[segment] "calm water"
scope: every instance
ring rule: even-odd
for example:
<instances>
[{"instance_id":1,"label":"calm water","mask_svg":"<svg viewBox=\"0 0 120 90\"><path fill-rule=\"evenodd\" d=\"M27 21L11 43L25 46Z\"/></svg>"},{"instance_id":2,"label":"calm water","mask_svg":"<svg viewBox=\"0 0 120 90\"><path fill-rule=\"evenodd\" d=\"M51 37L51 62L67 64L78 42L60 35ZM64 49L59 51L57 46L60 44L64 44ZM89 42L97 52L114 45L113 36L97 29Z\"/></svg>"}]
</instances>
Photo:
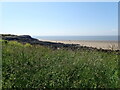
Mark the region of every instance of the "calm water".
<instances>
[{"instance_id":1,"label":"calm water","mask_svg":"<svg viewBox=\"0 0 120 90\"><path fill-rule=\"evenodd\" d=\"M33 36L34 38L46 40L94 40L107 41L117 41L118 40L118 36Z\"/></svg>"}]
</instances>

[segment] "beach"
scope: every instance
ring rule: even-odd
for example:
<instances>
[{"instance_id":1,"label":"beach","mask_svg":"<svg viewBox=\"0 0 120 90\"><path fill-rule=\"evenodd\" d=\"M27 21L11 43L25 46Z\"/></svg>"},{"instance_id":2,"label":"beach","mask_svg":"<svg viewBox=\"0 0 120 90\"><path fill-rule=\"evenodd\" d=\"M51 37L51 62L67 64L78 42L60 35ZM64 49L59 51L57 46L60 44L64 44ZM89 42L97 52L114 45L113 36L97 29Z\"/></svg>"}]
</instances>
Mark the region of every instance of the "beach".
<instances>
[{"instance_id":1,"label":"beach","mask_svg":"<svg viewBox=\"0 0 120 90\"><path fill-rule=\"evenodd\" d=\"M104 49L115 50L120 50L119 45L117 41L102 41L88 40L58 40L60 41L54 40L46 40L38 39L41 41L45 41L58 43L71 44L79 44L80 46L84 46L96 48L100 49L100 48Z\"/></svg>"}]
</instances>

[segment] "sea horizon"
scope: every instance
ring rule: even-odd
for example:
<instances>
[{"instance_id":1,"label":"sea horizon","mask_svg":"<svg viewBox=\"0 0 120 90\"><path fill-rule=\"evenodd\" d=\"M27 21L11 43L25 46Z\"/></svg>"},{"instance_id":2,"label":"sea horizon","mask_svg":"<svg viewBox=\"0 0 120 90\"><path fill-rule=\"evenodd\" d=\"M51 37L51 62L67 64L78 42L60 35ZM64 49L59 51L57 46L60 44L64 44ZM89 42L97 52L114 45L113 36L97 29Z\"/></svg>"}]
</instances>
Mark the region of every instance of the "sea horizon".
<instances>
[{"instance_id":1,"label":"sea horizon","mask_svg":"<svg viewBox=\"0 0 120 90\"><path fill-rule=\"evenodd\" d=\"M110 36L31 36L34 38L45 40L59 40L57 41L62 40L64 41L65 40L90 40L95 41L93 40L98 41L118 41L118 36L112 35Z\"/></svg>"}]
</instances>

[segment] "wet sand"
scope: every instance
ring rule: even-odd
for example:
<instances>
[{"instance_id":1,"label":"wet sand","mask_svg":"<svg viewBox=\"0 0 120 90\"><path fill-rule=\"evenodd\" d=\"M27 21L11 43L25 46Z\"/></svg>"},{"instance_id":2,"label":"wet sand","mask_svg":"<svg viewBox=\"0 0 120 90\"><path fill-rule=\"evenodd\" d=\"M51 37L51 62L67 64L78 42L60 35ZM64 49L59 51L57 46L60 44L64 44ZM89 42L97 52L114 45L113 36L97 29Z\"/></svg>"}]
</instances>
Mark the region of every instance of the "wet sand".
<instances>
[{"instance_id":1,"label":"wet sand","mask_svg":"<svg viewBox=\"0 0 120 90\"><path fill-rule=\"evenodd\" d=\"M91 41L87 40L89 41L85 40L68 40L62 41L48 40L39 40L42 41L54 42L58 43L71 44L79 44L80 46L84 46L97 48L100 49L100 48L105 49L116 50L120 50L120 48L117 41ZM120 45L120 42L119 43Z\"/></svg>"}]
</instances>

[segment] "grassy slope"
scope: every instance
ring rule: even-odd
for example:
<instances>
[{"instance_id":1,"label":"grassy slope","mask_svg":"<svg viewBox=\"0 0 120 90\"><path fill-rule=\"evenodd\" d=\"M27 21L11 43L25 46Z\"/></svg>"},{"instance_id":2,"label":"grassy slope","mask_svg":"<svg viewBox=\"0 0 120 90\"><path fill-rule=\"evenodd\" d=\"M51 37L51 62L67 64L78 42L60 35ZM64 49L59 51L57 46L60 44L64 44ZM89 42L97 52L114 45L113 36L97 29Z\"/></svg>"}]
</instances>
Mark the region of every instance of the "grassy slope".
<instances>
[{"instance_id":1,"label":"grassy slope","mask_svg":"<svg viewBox=\"0 0 120 90\"><path fill-rule=\"evenodd\" d=\"M76 88L82 88L86 87L91 88L98 88L96 87L103 88L101 87L110 88L116 88L120 87L118 83L118 55L116 55L112 53L107 53L95 51L83 50L74 50L76 51L69 50L65 50L61 49L57 50L53 50L49 48L41 46L32 46L28 44L24 45L20 44L21 43L11 41L6 44L5 43L5 42L2 43L3 47L2 57L3 67L3 88L19 87L26 88L64 88L69 87Z\"/></svg>"}]
</instances>

